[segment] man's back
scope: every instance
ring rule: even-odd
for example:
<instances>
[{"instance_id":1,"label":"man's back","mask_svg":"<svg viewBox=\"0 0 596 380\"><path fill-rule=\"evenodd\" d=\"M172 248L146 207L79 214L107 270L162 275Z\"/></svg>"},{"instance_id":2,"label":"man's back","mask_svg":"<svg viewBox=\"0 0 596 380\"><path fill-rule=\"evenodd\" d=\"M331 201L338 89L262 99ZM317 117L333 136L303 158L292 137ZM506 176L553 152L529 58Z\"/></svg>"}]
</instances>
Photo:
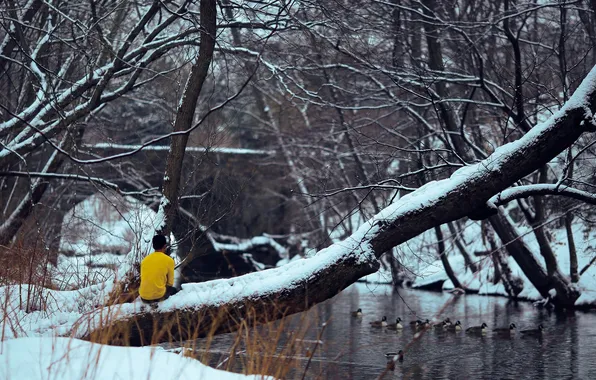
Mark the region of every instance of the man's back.
<instances>
[{"instance_id":1,"label":"man's back","mask_svg":"<svg viewBox=\"0 0 596 380\"><path fill-rule=\"evenodd\" d=\"M150 301L153 300L157 300L165 296L166 292L166 286L173 286L174 282L174 260L167 255L161 252L153 252L142 260L141 265L141 284L139 289L139 293L142 299Z\"/></svg>"}]
</instances>

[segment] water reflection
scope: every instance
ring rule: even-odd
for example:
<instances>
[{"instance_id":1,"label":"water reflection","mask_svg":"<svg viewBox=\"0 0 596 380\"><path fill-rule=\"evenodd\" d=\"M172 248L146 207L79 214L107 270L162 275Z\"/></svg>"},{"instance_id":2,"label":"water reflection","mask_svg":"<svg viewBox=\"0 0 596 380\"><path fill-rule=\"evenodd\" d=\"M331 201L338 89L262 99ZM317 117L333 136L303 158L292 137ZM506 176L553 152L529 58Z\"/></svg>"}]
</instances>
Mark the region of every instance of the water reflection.
<instances>
[{"instance_id":1,"label":"water reflection","mask_svg":"<svg viewBox=\"0 0 596 380\"><path fill-rule=\"evenodd\" d=\"M535 308L530 303L510 301L506 298L469 295L456 297L450 294L410 290L393 291L387 286L356 284L329 301L317 306L307 313L316 320L318 326L327 321L320 345L311 360L306 378L341 379L374 379L386 371L385 353L405 350L405 360L397 363L395 370L386 372L384 379L583 379L596 378L596 344L596 313L573 312L561 313ZM416 332L408 323L418 318L433 318L442 320L446 317L461 321L464 327L477 326L485 322L492 328L507 327L513 321L519 330L536 328L540 323L545 326L543 337L522 337L518 331L513 337L491 334L472 336L463 332L454 333L430 330L414 340ZM404 331L391 331L384 328L373 328L368 323L373 320L380 320L384 315L393 323L398 316L404 320ZM229 339L224 335L212 342L212 348L229 349ZM362 318L351 317L351 312L361 307L364 314ZM312 330L307 338L315 340L318 332Z\"/></svg>"}]
</instances>

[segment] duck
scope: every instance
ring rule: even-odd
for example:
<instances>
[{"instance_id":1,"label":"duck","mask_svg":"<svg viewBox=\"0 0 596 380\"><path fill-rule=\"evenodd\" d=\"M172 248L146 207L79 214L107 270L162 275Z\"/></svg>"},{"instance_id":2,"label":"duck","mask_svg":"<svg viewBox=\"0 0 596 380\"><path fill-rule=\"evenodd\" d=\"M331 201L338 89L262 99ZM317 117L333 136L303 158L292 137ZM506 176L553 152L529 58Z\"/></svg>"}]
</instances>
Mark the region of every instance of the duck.
<instances>
[{"instance_id":1,"label":"duck","mask_svg":"<svg viewBox=\"0 0 596 380\"><path fill-rule=\"evenodd\" d=\"M387 317L385 316L383 316L381 321L374 321L370 322L371 327L383 327L387 326Z\"/></svg>"},{"instance_id":2,"label":"duck","mask_svg":"<svg viewBox=\"0 0 596 380\"><path fill-rule=\"evenodd\" d=\"M398 352L387 352L385 355L388 361L403 361L404 357L404 353L403 350L399 350Z\"/></svg>"},{"instance_id":3,"label":"duck","mask_svg":"<svg viewBox=\"0 0 596 380\"><path fill-rule=\"evenodd\" d=\"M357 311L352 311L351 315L354 317L361 317L363 315L362 310L361 308L358 308Z\"/></svg>"},{"instance_id":4,"label":"duck","mask_svg":"<svg viewBox=\"0 0 596 380\"><path fill-rule=\"evenodd\" d=\"M403 326L401 322L402 322L401 318L398 317L396 320L396 323L394 324L387 325L387 329L392 330L399 330L403 329Z\"/></svg>"},{"instance_id":5,"label":"duck","mask_svg":"<svg viewBox=\"0 0 596 380\"><path fill-rule=\"evenodd\" d=\"M522 336L542 336L543 330L544 329L542 324L539 324L538 328L537 329L533 329L521 330L520 333L524 335Z\"/></svg>"},{"instance_id":6,"label":"duck","mask_svg":"<svg viewBox=\"0 0 596 380\"><path fill-rule=\"evenodd\" d=\"M432 326L435 328L440 328L445 329L447 326L452 324L450 320L450 318L446 318L441 322L436 323Z\"/></svg>"},{"instance_id":7,"label":"duck","mask_svg":"<svg viewBox=\"0 0 596 380\"><path fill-rule=\"evenodd\" d=\"M458 319L454 324L446 326L445 328L447 331L458 332L456 331L461 331L463 328L460 321Z\"/></svg>"},{"instance_id":8,"label":"duck","mask_svg":"<svg viewBox=\"0 0 596 380\"><path fill-rule=\"evenodd\" d=\"M410 326L415 327L417 325L422 323L422 320L420 319L416 319L418 320L411 321L409 322Z\"/></svg>"},{"instance_id":9,"label":"duck","mask_svg":"<svg viewBox=\"0 0 596 380\"><path fill-rule=\"evenodd\" d=\"M515 333L516 327L515 323L510 323L508 328L501 328L493 329L492 331L497 334L508 335L512 335Z\"/></svg>"},{"instance_id":10,"label":"duck","mask_svg":"<svg viewBox=\"0 0 596 380\"><path fill-rule=\"evenodd\" d=\"M425 329L430 327L430 322L427 318L424 322L420 321L416 324L416 329L419 330Z\"/></svg>"},{"instance_id":11,"label":"duck","mask_svg":"<svg viewBox=\"0 0 596 380\"><path fill-rule=\"evenodd\" d=\"M486 323L482 323L482 325L481 326L477 326L469 327L467 330L466 328L466 333L478 334L482 334L486 333L488 327Z\"/></svg>"},{"instance_id":12,"label":"duck","mask_svg":"<svg viewBox=\"0 0 596 380\"><path fill-rule=\"evenodd\" d=\"M403 362L404 358L404 354L403 350L399 350L396 354L396 352L389 352L385 354L385 356L387 360L387 369L390 370L395 370L395 363L396 361Z\"/></svg>"}]
</instances>

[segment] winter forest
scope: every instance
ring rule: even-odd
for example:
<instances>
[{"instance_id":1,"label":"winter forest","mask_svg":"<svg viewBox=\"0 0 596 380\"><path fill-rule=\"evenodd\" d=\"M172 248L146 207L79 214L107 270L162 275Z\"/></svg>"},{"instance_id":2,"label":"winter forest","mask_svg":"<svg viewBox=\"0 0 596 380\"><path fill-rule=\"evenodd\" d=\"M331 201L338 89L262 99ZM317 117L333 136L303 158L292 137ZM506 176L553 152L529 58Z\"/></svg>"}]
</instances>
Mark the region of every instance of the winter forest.
<instances>
[{"instance_id":1,"label":"winter forest","mask_svg":"<svg viewBox=\"0 0 596 380\"><path fill-rule=\"evenodd\" d=\"M596 0L3 0L0 5L0 379L390 379L509 378L589 378L596 375L594 342L579 335L596 336L596 136ZM165 235L175 265L174 294L158 303L146 304L139 295L143 259L153 252L152 236ZM505 363L495 364L493 356L507 349Z\"/></svg>"}]
</instances>

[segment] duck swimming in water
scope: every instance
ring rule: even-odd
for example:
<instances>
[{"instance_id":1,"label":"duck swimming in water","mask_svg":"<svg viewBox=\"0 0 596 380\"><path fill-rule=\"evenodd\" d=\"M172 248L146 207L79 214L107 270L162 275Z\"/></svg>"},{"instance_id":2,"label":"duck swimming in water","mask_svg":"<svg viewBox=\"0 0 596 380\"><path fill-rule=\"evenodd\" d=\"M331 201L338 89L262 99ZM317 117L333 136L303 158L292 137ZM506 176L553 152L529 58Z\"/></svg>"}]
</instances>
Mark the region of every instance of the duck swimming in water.
<instances>
[{"instance_id":1,"label":"duck swimming in water","mask_svg":"<svg viewBox=\"0 0 596 380\"><path fill-rule=\"evenodd\" d=\"M418 322L415 327L416 327L417 330L423 330L431 327L430 322L427 318L424 322L422 321L418 321Z\"/></svg>"},{"instance_id":2,"label":"duck swimming in water","mask_svg":"<svg viewBox=\"0 0 596 380\"><path fill-rule=\"evenodd\" d=\"M385 354L385 358L386 357L388 361L403 361L404 357L404 355L403 350L399 350L398 352L389 352Z\"/></svg>"},{"instance_id":3,"label":"duck swimming in water","mask_svg":"<svg viewBox=\"0 0 596 380\"><path fill-rule=\"evenodd\" d=\"M521 330L520 333L524 335L521 336L534 336L541 337L544 329L542 324L540 324L537 329L535 329Z\"/></svg>"},{"instance_id":4,"label":"duck swimming in water","mask_svg":"<svg viewBox=\"0 0 596 380\"><path fill-rule=\"evenodd\" d=\"M482 325L481 326L477 326L469 327L467 330L466 328L466 333L477 334L485 334L487 330L488 327L486 323L482 323Z\"/></svg>"},{"instance_id":5,"label":"duck swimming in water","mask_svg":"<svg viewBox=\"0 0 596 380\"><path fill-rule=\"evenodd\" d=\"M381 321L374 321L370 322L370 325L373 327L384 327L388 325L387 321L387 317L385 316L383 316Z\"/></svg>"},{"instance_id":6,"label":"duck swimming in water","mask_svg":"<svg viewBox=\"0 0 596 380\"><path fill-rule=\"evenodd\" d=\"M395 363L396 361L403 362L404 358L404 355L403 350L399 350L396 354L396 352L389 352L385 354L385 356L387 360L387 369L392 371L395 370Z\"/></svg>"},{"instance_id":7,"label":"duck swimming in water","mask_svg":"<svg viewBox=\"0 0 596 380\"><path fill-rule=\"evenodd\" d=\"M492 331L497 334L504 335L514 335L515 333L516 327L515 323L510 323L509 327L507 328L501 328L493 329Z\"/></svg>"},{"instance_id":8,"label":"duck swimming in water","mask_svg":"<svg viewBox=\"0 0 596 380\"><path fill-rule=\"evenodd\" d=\"M354 311L350 314L354 317L361 317L363 315L362 310L361 308L358 308L357 311Z\"/></svg>"},{"instance_id":9,"label":"duck swimming in water","mask_svg":"<svg viewBox=\"0 0 596 380\"><path fill-rule=\"evenodd\" d=\"M392 330L399 330L403 329L403 326L401 322L402 322L401 318L398 317L395 324L391 324L387 325L387 329Z\"/></svg>"},{"instance_id":10,"label":"duck swimming in water","mask_svg":"<svg viewBox=\"0 0 596 380\"><path fill-rule=\"evenodd\" d=\"M448 326L445 327L445 330L451 332L457 332L462 331L463 327L460 321L458 319L455 323L455 324Z\"/></svg>"},{"instance_id":11,"label":"duck swimming in water","mask_svg":"<svg viewBox=\"0 0 596 380\"><path fill-rule=\"evenodd\" d=\"M435 323L433 326L433 328L438 329L444 329L448 326L452 324L450 320L450 318L447 318L442 321L443 322Z\"/></svg>"}]
</instances>

